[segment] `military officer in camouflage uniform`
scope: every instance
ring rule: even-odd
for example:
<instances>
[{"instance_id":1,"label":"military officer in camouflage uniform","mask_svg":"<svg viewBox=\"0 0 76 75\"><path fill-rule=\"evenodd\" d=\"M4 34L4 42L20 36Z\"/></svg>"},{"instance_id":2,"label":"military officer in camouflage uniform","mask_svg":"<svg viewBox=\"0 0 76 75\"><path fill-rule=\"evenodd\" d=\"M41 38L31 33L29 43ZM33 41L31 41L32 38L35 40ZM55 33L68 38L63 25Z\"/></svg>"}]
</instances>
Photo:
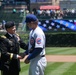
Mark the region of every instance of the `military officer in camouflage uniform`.
<instances>
[{"instance_id":1,"label":"military officer in camouflage uniform","mask_svg":"<svg viewBox=\"0 0 76 75\"><path fill-rule=\"evenodd\" d=\"M6 33L6 34L0 37L0 44L1 58L1 69L2 75L19 75L20 69L20 60L19 59L23 58L19 55L19 51L20 47L24 49L24 50L28 48L27 47L25 43L24 43L20 37L16 32L16 30L15 23L11 21L10 21L6 23L5 26L7 32Z\"/></svg>"}]
</instances>

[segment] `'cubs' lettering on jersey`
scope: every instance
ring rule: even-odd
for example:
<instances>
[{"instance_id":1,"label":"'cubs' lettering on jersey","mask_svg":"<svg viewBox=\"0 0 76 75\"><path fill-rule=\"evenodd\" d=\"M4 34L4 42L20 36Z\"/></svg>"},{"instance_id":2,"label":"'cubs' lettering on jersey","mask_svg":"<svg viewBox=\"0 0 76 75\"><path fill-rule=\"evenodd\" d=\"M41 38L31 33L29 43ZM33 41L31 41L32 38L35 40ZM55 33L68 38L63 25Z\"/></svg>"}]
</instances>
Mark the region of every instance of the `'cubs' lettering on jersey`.
<instances>
[{"instance_id":1,"label":"'cubs' lettering on jersey","mask_svg":"<svg viewBox=\"0 0 76 75\"><path fill-rule=\"evenodd\" d=\"M37 44L41 44L41 38L37 38L36 40Z\"/></svg>"}]
</instances>

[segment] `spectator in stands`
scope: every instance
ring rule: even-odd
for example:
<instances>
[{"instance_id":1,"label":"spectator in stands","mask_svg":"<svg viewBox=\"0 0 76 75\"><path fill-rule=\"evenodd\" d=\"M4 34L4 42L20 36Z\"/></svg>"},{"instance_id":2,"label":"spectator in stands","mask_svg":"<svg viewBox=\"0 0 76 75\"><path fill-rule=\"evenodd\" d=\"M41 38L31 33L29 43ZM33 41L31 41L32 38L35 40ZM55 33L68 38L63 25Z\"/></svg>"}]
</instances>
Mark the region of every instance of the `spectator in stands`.
<instances>
[{"instance_id":1,"label":"spectator in stands","mask_svg":"<svg viewBox=\"0 0 76 75\"><path fill-rule=\"evenodd\" d=\"M4 19L2 22L2 29L6 29L5 28L6 21Z\"/></svg>"},{"instance_id":2,"label":"spectator in stands","mask_svg":"<svg viewBox=\"0 0 76 75\"><path fill-rule=\"evenodd\" d=\"M17 12L15 8L13 9L13 13L16 13Z\"/></svg>"},{"instance_id":3,"label":"spectator in stands","mask_svg":"<svg viewBox=\"0 0 76 75\"><path fill-rule=\"evenodd\" d=\"M2 24L0 24L0 31L2 28Z\"/></svg>"},{"instance_id":4,"label":"spectator in stands","mask_svg":"<svg viewBox=\"0 0 76 75\"><path fill-rule=\"evenodd\" d=\"M46 10L46 15L49 16L50 16L50 10Z\"/></svg>"},{"instance_id":5,"label":"spectator in stands","mask_svg":"<svg viewBox=\"0 0 76 75\"><path fill-rule=\"evenodd\" d=\"M30 13L28 9L26 9L26 14L29 14Z\"/></svg>"}]
</instances>

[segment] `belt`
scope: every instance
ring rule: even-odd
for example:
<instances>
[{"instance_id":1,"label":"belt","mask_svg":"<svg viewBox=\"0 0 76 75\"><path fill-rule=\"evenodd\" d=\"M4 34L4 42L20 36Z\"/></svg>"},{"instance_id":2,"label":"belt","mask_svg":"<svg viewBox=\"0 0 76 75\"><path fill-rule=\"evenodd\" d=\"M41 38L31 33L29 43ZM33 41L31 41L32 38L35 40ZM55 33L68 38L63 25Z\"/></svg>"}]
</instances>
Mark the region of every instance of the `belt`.
<instances>
[{"instance_id":1,"label":"belt","mask_svg":"<svg viewBox=\"0 0 76 75\"><path fill-rule=\"evenodd\" d=\"M45 55L40 56L43 57L45 57Z\"/></svg>"}]
</instances>

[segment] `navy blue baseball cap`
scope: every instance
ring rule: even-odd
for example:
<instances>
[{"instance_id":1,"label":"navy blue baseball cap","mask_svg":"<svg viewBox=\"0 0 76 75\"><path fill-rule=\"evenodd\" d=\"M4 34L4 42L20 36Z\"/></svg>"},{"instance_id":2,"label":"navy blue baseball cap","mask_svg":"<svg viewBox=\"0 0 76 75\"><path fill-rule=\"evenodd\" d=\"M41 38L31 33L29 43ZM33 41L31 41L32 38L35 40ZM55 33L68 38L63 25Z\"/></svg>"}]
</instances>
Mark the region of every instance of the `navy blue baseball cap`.
<instances>
[{"instance_id":1,"label":"navy blue baseball cap","mask_svg":"<svg viewBox=\"0 0 76 75\"><path fill-rule=\"evenodd\" d=\"M33 22L38 20L36 16L33 14L28 14L26 17L26 18L25 22L28 23Z\"/></svg>"}]
</instances>

